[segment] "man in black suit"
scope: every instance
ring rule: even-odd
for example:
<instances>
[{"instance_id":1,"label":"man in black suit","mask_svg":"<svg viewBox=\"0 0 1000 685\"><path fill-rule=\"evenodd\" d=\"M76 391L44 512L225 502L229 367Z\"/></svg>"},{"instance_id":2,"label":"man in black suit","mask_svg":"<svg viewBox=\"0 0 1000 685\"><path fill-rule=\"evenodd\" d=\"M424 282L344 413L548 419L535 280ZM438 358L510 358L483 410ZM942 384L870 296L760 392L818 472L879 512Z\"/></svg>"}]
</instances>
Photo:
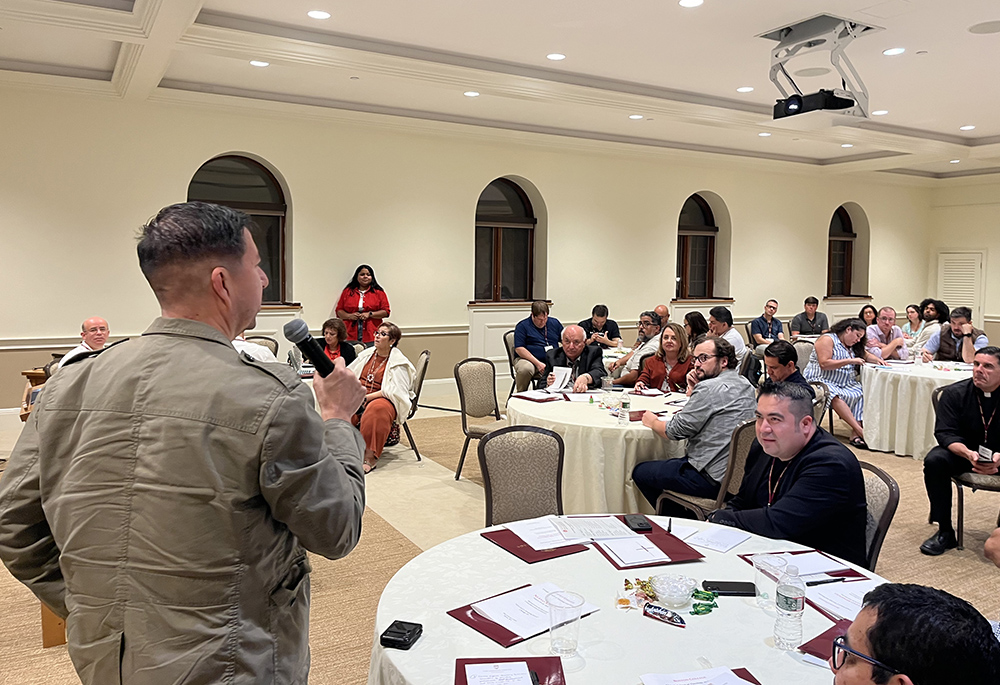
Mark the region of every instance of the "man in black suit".
<instances>
[{"instance_id":1,"label":"man in black suit","mask_svg":"<svg viewBox=\"0 0 1000 685\"><path fill-rule=\"evenodd\" d=\"M571 392L582 392L599 387L606 372L603 362L603 352L599 346L586 344L586 334L583 328L577 325L571 325L564 328L561 336L562 346L548 351L546 355L546 366L542 374L546 387L554 382L553 367L569 367L572 386Z\"/></svg>"}]
</instances>

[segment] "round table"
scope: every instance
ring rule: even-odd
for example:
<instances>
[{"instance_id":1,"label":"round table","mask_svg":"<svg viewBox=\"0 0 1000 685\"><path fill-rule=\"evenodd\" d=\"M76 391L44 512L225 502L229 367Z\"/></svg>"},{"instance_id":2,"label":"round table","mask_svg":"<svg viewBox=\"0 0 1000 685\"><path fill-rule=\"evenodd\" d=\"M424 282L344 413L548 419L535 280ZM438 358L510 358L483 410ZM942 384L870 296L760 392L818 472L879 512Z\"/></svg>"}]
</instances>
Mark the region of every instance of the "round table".
<instances>
[{"instance_id":1,"label":"round table","mask_svg":"<svg viewBox=\"0 0 1000 685\"><path fill-rule=\"evenodd\" d=\"M936 362L932 364L892 364L888 366L865 365L861 367L861 382L864 388L864 438L870 449L922 459L931 448L938 444L934 436L935 417L931 397L935 388L970 378L971 371L954 369L958 365Z\"/></svg>"},{"instance_id":2,"label":"round table","mask_svg":"<svg viewBox=\"0 0 1000 685\"><path fill-rule=\"evenodd\" d=\"M804 549L797 544L754 536L726 554L699 549L706 557L698 562L618 571L593 547L579 553L528 565L482 537L478 531L449 540L417 556L396 573L383 591L378 607L368 683L372 685L452 685L456 658L543 656L548 654L548 634L540 635L506 649L445 613L449 610L528 584L551 581L563 589L579 593L601 610L580 620L580 657L564 663L568 682L578 685L638 685L641 674L686 672L706 667L697 658L707 659L713 667L746 668L761 682L770 685L830 684L831 671L803 662L801 653L780 651L772 647L774 616L757 607L754 598L719 597L719 607L706 616L693 616L681 609L688 627L680 629L643 616L638 610L622 611L613 605L625 578L645 578L660 573L680 573L696 579L754 581L753 567L737 554ZM409 651L384 649L377 638L396 619L421 623L424 633ZM827 630L833 623L807 605L803 622L804 642ZM701 528L715 525L705 522L683 521L683 525ZM664 528L667 519L650 517Z\"/></svg>"},{"instance_id":3,"label":"round table","mask_svg":"<svg viewBox=\"0 0 1000 685\"><path fill-rule=\"evenodd\" d=\"M619 426L615 417L596 403L557 401L541 403L512 397L507 406L508 424L537 426L552 430L563 438L565 449L563 476L563 500L565 513L624 513L642 511L651 514L653 510L632 483L631 474L636 464L653 460L683 457L686 441L665 441L637 420L626 426ZM666 403L668 398L680 398L681 394L675 393L669 396L651 397L630 395L633 410L647 410L659 411L670 408Z\"/></svg>"}]
</instances>

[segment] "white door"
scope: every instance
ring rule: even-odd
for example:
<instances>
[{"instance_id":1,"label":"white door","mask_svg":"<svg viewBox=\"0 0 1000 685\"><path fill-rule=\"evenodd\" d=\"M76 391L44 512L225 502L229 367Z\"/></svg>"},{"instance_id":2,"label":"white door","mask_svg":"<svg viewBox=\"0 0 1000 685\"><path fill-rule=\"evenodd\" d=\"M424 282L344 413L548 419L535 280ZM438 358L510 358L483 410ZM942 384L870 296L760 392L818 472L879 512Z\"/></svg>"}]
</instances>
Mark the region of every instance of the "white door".
<instances>
[{"instance_id":1,"label":"white door","mask_svg":"<svg viewBox=\"0 0 1000 685\"><path fill-rule=\"evenodd\" d=\"M940 252L938 258L938 273L937 292L940 299L953 309L958 306L967 306L972 310L973 322L979 328L983 327L982 309L983 299L985 254L980 251L970 251L968 252Z\"/></svg>"}]
</instances>

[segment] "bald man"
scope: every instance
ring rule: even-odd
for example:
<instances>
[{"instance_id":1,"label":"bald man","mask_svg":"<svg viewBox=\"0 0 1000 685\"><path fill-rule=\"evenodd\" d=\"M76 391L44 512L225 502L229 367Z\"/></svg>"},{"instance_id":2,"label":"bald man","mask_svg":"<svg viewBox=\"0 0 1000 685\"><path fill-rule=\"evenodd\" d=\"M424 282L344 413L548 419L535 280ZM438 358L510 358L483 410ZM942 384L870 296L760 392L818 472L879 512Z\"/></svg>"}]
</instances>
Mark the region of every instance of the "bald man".
<instances>
[{"instance_id":1,"label":"bald man","mask_svg":"<svg viewBox=\"0 0 1000 685\"><path fill-rule=\"evenodd\" d=\"M562 346L548 351L546 355L546 366L542 375L545 387L551 385L554 380L553 367L567 367L571 369L570 377L572 385L572 392L582 392L599 387L602 379L606 373L603 361L603 352L599 346L586 344L586 334L583 328L578 325L571 325L564 328L561 335Z\"/></svg>"},{"instance_id":2,"label":"bald man","mask_svg":"<svg viewBox=\"0 0 1000 685\"><path fill-rule=\"evenodd\" d=\"M109 326L105 319L98 317L92 317L83 322L81 335L82 342L65 355L60 362L59 368L74 358L92 351L103 349L109 337Z\"/></svg>"},{"instance_id":3,"label":"bald man","mask_svg":"<svg viewBox=\"0 0 1000 685\"><path fill-rule=\"evenodd\" d=\"M665 325L669 320L669 310L667 306L663 304L660 304L655 307L653 311L660 317L661 321L661 325Z\"/></svg>"}]
</instances>

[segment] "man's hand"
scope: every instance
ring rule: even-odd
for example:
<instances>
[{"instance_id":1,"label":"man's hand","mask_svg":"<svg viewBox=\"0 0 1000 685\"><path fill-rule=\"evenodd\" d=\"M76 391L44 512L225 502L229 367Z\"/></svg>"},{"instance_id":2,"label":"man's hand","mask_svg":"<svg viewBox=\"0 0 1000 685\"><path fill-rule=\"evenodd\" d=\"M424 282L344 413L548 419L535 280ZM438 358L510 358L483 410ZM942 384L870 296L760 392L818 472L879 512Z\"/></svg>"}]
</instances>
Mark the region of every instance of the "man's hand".
<instances>
[{"instance_id":1,"label":"man's hand","mask_svg":"<svg viewBox=\"0 0 1000 685\"><path fill-rule=\"evenodd\" d=\"M555 378L554 373L550 373L546 378L546 387L547 387L551 386L554 382Z\"/></svg>"},{"instance_id":2,"label":"man's hand","mask_svg":"<svg viewBox=\"0 0 1000 685\"><path fill-rule=\"evenodd\" d=\"M973 333L973 327L971 323L961 324L961 330L963 335L968 335Z\"/></svg>"},{"instance_id":3,"label":"man's hand","mask_svg":"<svg viewBox=\"0 0 1000 685\"><path fill-rule=\"evenodd\" d=\"M539 373L544 371L546 367L546 364L540 361L536 360L533 363Z\"/></svg>"},{"instance_id":4,"label":"man's hand","mask_svg":"<svg viewBox=\"0 0 1000 685\"><path fill-rule=\"evenodd\" d=\"M973 465L973 472L985 475L992 475L997 473L1000 468L1000 453L994 453L992 462L978 462L978 453L969 449L970 454L969 458Z\"/></svg>"},{"instance_id":5,"label":"man's hand","mask_svg":"<svg viewBox=\"0 0 1000 685\"><path fill-rule=\"evenodd\" d=\"M933 361L933 354L926 350L921 350L921 357L924 363L929 363Z\"/></svg>"},{"instance_id":6,"label":"man's hand","mask_svg":"<svg viewBox=\"0 0 1000 685\"><path fill-rule=\"evenodd\" d=\"M591 378L588 374L583 374L576 379L573 386L573 392L578 393L587 392Z\"/></svg>"},{"instance_id":7,"label":"man's hand","mask_svg":"<svg viewBox=\"0 0 1000 685\"><path fill-rule=\"evenodd\" d=\"M364 388L352 372L347 369L343 358L341 357L334 361L334 371L324 378L318 374L314 375L313 386L323 421L336 418L349 421L360 405L365 396Z\"/></svg>"},{"instance_id":8,"label":"man's hand","mask_svg":"<svg viewBox=\"0 0 1000 685\"><path fill-rule=\"evenodd\" d=\"M642 424L647 427L652 428L654 427L656 423L660 421L659 417L652 412L647 410L644 413L642 417Z\"/></svg>"},{"instance_id":9,"label":"man's hand","mask_svg":"<svg viewBox=\"0 0 1000 685\"><path fill-rule=\"evenodd\" d=\"M698 384L698 379L696 373L696 371L693 367L686 375L686 380L689 396L694 387Z\"/></svg>"},{"instance_id":10,"label":"man's hand","mask_svg":"<svg viewBox=\"0 0 1000 685\"><path fill-rule=\"evenodd\" d=\"M643 390L647 387L645 383L641 381L637 381L634 386L634 391L639 391Z\"/></svg>"}]
</instances>

